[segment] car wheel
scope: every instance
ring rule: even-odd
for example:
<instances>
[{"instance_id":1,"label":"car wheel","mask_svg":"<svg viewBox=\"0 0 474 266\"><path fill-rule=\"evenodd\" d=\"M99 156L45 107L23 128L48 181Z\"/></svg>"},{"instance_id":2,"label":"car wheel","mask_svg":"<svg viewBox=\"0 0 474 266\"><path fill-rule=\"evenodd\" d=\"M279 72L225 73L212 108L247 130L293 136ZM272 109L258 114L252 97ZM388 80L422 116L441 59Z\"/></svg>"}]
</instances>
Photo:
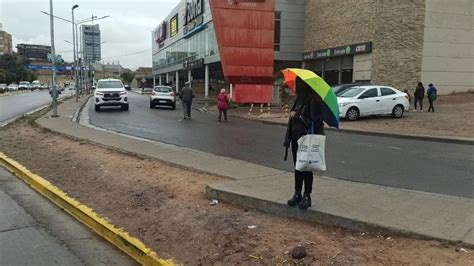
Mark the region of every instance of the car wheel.
<instances>
[{"instance_id":1,"label":"car wheel","mask_svg":"<svg viewBox=\"0 0 474 266\"><path fill-rule=\"evenodd\" d=\"M150 103L150 109L154 109L155 106L151 100Z\"/></svg>"},{"instance_id":2,"label":"car wheel","mask_svg":"<svg viewBox=\"0 0 474 266\"><path fill-rule=\"evenodd\" d=\"M397 118L401 118L403 116L404 110L403 106L399 105L397 105L393 108L392 113L392 117Z\"/></svg>"},{"instance_id":3,"label":"car wheel","mask_svg":"<svg viewBox=\"0 0 474 266\"><path fill-rule=\"evenodd\" d=\"M129 109L129 105L127 104L128 105L124 105L122 108L123 110L128 111Z\"/></svg>"},{"instance_id":4,"label":"car wheel","mask_svg":"<svg viewBox=\"0 0 474 266\"><path fill-rule=\"evenodd\" d=\"M100 111L100 106L99 105L95 105L95 111L98 112Z\"/></svg>"},{"instance_id":5,"label":"car wheel","mask_svg":"<svg viewBox=\"0 0 474 266\"><path fill-rule=\"evenodd\" d=\"M358 119L359 117L359 112L358 108L354 107L352 107L347 111L346 115L346 119L350 121L354 121Z\"/></svg>"}]
</instances>

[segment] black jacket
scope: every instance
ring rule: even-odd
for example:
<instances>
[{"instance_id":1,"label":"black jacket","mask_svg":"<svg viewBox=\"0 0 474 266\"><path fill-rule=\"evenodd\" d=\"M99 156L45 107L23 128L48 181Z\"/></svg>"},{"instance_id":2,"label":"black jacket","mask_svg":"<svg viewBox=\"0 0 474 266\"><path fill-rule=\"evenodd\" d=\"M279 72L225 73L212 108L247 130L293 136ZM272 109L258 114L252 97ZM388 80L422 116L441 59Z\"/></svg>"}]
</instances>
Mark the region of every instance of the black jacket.
<instances>
[{"instance_id":1,"label":"black jacket","mask_svg":"<svg viewBox=\"0 0 474 266\"><path fill-rule=\"evenodd\" d=\"M417 86L415 90L414 95L416 99L423 99L424 97L425 92L425 88L422 86Z\"/></svg>"},{"instance_id":2,"label":"black jacket","mask_svg":"<svg viewBox=\"0 0 474 266\"><path fill-rule=\"evenodd\" d=\"M305 102L302 102L297 98L290 111L295 111L296 115L288 120L287 129L283 146L286 148L284 160L287 160L288 148L292 141L296 141L303 136L307 134L311 129L311 127L314 127L314 134L324 135L324 126L322 117L321 112L321 103L317 102L313 100L309 100Z\"/></svg>"}]
</instances>

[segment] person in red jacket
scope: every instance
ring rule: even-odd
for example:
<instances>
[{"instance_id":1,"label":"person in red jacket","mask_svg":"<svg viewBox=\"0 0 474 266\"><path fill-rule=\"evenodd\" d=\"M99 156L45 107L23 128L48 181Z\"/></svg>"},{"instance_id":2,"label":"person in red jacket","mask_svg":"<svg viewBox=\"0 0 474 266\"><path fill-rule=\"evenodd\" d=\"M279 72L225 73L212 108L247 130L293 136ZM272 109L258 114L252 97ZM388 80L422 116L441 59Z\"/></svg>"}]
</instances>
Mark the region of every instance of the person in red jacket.
<instances>
[{"instance_id":1,"label":"person in red jacket","mask_svg":"<svg viewBox=\"0 0 474 266\"><path fill-rule=\"evenodd\" d=\"M227 111L229 107L228 98L227 94L225 89L221 89L221 90L217 97L217 107L219 111L218 121L221 122L222 113L224 113L224 118L227 123Z\"/></svg>"}]
</instances>

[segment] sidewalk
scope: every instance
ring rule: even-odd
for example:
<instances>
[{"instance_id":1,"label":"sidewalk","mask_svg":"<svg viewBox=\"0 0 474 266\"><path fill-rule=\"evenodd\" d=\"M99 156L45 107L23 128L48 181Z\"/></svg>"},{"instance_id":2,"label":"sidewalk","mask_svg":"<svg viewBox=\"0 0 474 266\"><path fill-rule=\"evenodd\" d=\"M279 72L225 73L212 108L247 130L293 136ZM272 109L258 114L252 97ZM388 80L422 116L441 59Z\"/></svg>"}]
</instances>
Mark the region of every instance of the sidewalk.
<instances>
[{"instance_id":1,"label":"sidewalk","mask_svg":"<svg viewBox=\"0 0 474 266\"><path fill-rule=\"evenodd\" d=\"M100 265L116 264L125 265L135 265L119 251L103 242L86 228L42 197L21 181L0 167L0 265Z\"/></svg>"},{"instance_id":2,"label":"sidewalk","mask_svg":"<svg viewBox=\"0 0 474 266\"><path fill-rule=\"evenodd\" d=\"M425 238L431 238L461 243L474 247L474 200L470 199L352 182L324 177L316 177L314 183L313 207L306 211L286 208L286 201L292 194L293 178L291 173L242 161L175 146L127 136L74 123L70 120L81 103L69 101L59 106L60 118L53 119L46 116L36 120L40 126L78 139L85 140L126 152L154 158L170 164L193 170L212 174L228 178L227 182L208 185L208 195L213 198L249 207L255 208L281 216L293 217L310 221L334 225L356 230L397 233ZM87 114L80 120L87 125Z\"/></svg>"}]
</instances>

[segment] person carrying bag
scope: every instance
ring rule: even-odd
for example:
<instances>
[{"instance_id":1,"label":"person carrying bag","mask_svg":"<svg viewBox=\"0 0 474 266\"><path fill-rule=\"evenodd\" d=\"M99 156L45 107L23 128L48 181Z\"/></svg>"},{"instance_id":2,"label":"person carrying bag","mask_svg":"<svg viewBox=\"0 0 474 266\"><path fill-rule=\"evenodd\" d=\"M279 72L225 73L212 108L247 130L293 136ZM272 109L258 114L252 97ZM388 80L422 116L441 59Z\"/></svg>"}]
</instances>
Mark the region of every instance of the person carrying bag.
<instances>
[{"instance_id":1,"label":"person carrying bag","mask_svg":"<svg viewBox=\"0 0 474 266\"><path fill-rule=\"evenodd\" d=\"M305 210L311 206L311 197L313 182L313 170L325 170L324 147L325 138L321 107L321 99L312 91L304 88L304 84L300 79L296 79L295 90L296 94L296 98L291 111L284 143L286 150L284 159L286 160L290 143L295 167L294 173L295 179L295 190L294 194L287 202L288 206L293 207L298 205L299 208ZM303 190L303 183L304 185L304 193Z\"/></svg>"}]
</instances>

